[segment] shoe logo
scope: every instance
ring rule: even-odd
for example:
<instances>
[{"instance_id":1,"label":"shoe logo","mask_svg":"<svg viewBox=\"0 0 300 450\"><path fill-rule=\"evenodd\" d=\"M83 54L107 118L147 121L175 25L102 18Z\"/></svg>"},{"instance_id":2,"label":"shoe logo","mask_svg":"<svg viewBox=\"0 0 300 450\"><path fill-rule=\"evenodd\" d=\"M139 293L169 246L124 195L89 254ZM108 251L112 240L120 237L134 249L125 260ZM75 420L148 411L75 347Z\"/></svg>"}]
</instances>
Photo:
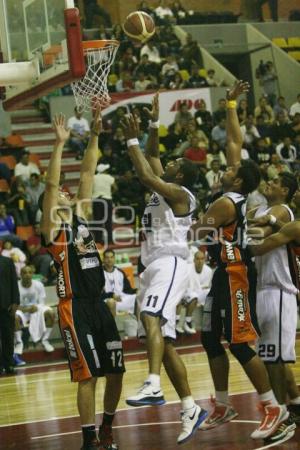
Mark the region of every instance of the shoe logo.
<instances>
[{"instance_id":1,"label":"shoe logo","mask_svg":"<svg viewBox=\"0 0 300 450\"><path fill-rule=\"evenodd\" d=\"M195 416L196 412L196 407L195 410L192 416L189 416L190 420L193 420Z\"/></svg>"},{"instance_id":2,"label":"shoe logo","mask_svg":"<svg viewBox=\"0 0 300 450\"><path fill-rule=\"evenodd\" d=\"M153 394L156 395L160 393L160 390L156 391L153 391Z\"/></svg>"}]
</instances>

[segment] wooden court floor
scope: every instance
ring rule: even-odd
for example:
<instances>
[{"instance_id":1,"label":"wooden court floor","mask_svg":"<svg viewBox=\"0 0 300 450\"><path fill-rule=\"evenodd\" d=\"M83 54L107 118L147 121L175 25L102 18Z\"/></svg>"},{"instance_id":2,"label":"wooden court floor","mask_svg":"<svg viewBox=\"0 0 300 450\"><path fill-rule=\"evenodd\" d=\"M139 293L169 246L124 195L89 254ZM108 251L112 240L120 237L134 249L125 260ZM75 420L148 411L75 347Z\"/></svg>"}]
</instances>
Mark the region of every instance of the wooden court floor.
<instances>
[{"instance_id":1,"label":"wooden court floor","mask_svg":"<svg viewBox=\"0 0 300 450\"><path fill-rule=\"evenodd\" d=\"M0 450L80 450L81 442L80 425L76 408L76 385L69 381L69 371L65 363L46 365L32 366L18 370L18 376L0 377ZM124 379L123 393L114 425L114 431L120 450L173 450L178 448L176 440L180 430L180 403L163 370L162 377L162 385L167 403L163 406L153 408L149 407L131 408L126 405L125 398L135 392L147 374L146 354L126 354L126 373ZM261 441L252 441L249 434L257 427L260 417L257 408L257 397L238 363L230 355L231 367L230 378L231 400L240 415L230 423L210 431L198 431L188 443L181 446L182 450L249 450L270 448ZM200 346L187 346L180 349L188 371L190 384L194 397L201 406L209 408L209 398L213 390L206 357ZM291 441L272 447L278 450L300 450L300 428ZM99 425L102 410L103 380L99 380L98 385L97 419ZM298 363L293 367L298 384L300 384L300 340L297 344Z\"/></svg>"}]
</instances>

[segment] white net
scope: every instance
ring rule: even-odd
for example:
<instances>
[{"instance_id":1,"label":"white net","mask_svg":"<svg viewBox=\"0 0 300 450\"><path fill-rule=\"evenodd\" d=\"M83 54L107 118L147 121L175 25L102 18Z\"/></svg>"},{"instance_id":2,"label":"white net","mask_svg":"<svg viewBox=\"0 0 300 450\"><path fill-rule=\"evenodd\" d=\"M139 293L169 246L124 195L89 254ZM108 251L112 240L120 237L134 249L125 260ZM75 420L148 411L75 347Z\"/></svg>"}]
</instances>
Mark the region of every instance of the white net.
<instances>
[{"instance_id":1,"label":"white net","mask_svg":"<svg viewBox=\"0 0 300 450\"><path fill-rule=\"evenodd\" d=\"M76 107L81 111L88 111L95 108L100 105L101 109L110 103L110 97L108 93L107 80L109 72L119 46L119 42L115 41L107 41L103 47L99 48L93 48L85 49L87 71L83 79L73 82L71 85L75 99Z\"/></svg>"}]
</instances>

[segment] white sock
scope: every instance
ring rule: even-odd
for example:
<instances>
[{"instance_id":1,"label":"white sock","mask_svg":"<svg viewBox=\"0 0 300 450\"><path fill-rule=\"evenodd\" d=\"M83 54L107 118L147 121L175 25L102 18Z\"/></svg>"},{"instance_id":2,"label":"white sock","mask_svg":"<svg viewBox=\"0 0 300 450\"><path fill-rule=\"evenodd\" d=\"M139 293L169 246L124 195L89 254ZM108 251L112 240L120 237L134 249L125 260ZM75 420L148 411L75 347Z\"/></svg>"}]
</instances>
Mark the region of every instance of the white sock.
<instances>
[{"instance_id":1,"label":"white sock","mask_svg":"<svg viewBox=\"0 0 300 450\"><path fill-rule=\"evenodd\" d=\"M192 408L196 405L195 404L194 400L192 396L189 396L181 399L182 408L183 410L187 410Z\"/></svg>"},{"instance_id":2,"label":"white sock","mask_svg":"<svg viewBox=\"0 0 300 450\"><path fill-rule=\"evenodd\" d=\"M42 341L48 340L51 334L53 327L49 328L46 328L46 330L42 337Z\"/></svg>"},{"instance_id":3,"label":"white sock","mask_svg":"<svg viewBox=\"0 0 300 450\"><path fill-rule=\"evenodd\" d=\"M152 384L151 385L157 388L160 388L160 375L154 374L152 374L150 373L147 380L148 381Z\"/></svg>"},{"instance_id":4,"label":"white sock","mask_svg":"<svg viewBox=\"0 0 300 450\"><path fill-rule=\"evenodd\" d=\"M176 315L176 321L177 323L180 319L180 315Z\"/></svg>"},{"instance_id":5,"label":"white sock","mask_svg":"<svg viewBox=\"0 0 300 450\"><path fill-rule=\"evenodd\" d=\"M185 319L186 323L191 324L192 320L192 317L190 316L186 316Z\"/></svg>"},{"instance_id":6,"label":"white sock","mask_svg":"<svg viewBox=\"0 0 300 450\"><path fill-rule=\"evenodd\" d=\"M15 343L19 343L22 342L22 330L19 330L14 332L15 339Z\"/></svg>"},{"instance_id":7,"label":"white sock","mask_svg":"<svg viewBox=\"0 0 300 450\"><path fill-rule=\"evenodd\" d=\"M273 405L278 405L278 401L276 399L274 394L272 390L269 391L265 393L259 395L260 401L264 403L269 403Z\"/></svg>"},{"instance_id":8,"label":"white sock","mask_svg":"<svg viewBox=\"0 0 300 450\"><path fill-rule=\"evenodd\" d=\"M293 399L290 399L290 404L297 405L299 405L300 403L300 396L297 397Z\"/></svg>"},{"instance_id":9,"label":"white sock","mask_svg":"<svg viewBox=\"0 0 300 450\"><path fill-rule=\"evenodd\" d=\"M215 391L215 393L216 403L229 404L229 396L228 391Z\"/></svg>"}]
</instances>

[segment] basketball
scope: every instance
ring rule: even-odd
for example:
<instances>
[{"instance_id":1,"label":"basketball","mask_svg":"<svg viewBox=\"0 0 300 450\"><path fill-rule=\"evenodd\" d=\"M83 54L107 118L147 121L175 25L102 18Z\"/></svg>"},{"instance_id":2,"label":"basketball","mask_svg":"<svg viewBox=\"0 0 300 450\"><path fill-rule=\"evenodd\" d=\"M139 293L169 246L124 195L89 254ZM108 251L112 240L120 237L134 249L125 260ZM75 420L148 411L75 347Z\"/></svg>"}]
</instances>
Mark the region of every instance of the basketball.
<instances>
[{"instance_id":1,"label":"basketball","mask_svg":"<svg viewBox=\"0 0 300 450\"><path fill-rule=\"evenodd\" d=\"M131 13L127 16L123 25L123 29L126 35L132 39L144 43L148 40L154 35L155 31L155 23L150 15L142 11L136 11Z\"/></svg>"}]
</instances>

